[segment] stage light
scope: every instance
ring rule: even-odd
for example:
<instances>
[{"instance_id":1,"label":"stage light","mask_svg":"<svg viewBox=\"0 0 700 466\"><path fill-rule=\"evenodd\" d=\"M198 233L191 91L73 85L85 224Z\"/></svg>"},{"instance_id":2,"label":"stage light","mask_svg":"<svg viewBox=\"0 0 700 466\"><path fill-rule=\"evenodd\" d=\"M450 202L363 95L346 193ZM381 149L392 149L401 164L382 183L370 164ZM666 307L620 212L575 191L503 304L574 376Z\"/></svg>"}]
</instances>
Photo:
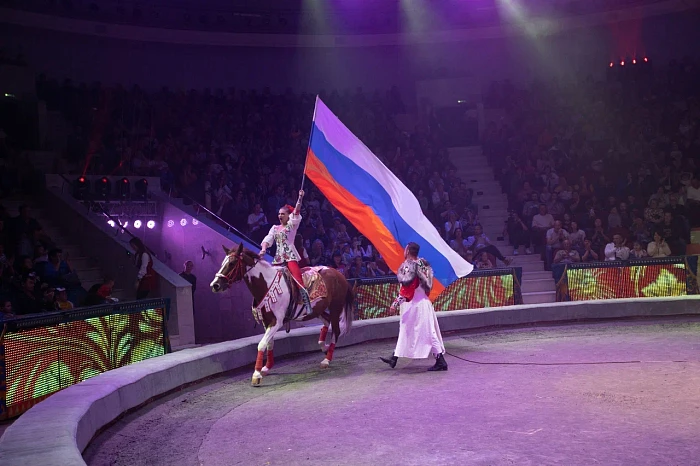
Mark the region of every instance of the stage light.
<instances>
[{"instance_id":1,"label":"stage light","mask_svg":"<svg viewBox=\"0 0 700 466\"><path fill-rule=\"evenodd\" d=\"M85 177L81 176L74 181L73 188L73 195L75 199L81 200L85 200L89 192L89 182Z\"/></svg>"},{"instance_id":2,"label":"stage light","mask_svg":"<svg viewBox=\"0 0 700 466\"><path fill-rule=\"evenodd\" d=\"M106 199L110 196L111 192L111 182L107 177L103 177L95 183L94 190L97 198L102 199Z\"/></svg>"},{"instance_id":3,"label":"stage light","mask_svg":"<svg viewBox=\"0 0 700 466\"><path fill-rule=\"evenodd\" d=\"M632 64L636 64L637 63L636 59L633 59L632 62Z\"/></svg>"},{"instance_id":4,"label":"stage light","mask_svg":"<svg viewBox=\"0 0 700 466\"><path fill-rule=\"evenodd\" d=\"M197 225L200 223L198 220L193 218L192 221L192 225L196 226Z\"/></svg>"},{"instance_id":5,"label":"stage light","mask_svg":"<svg viewBox=\"0 0 700 466\"><path fill-rule=\"evenodd\" d=\"M620 64L622 66L626 65L625 64L625 61L621 61Z\"/></svg>"},{"instance_id":6,"label":"stage light","mask_svg":"<svg viewBox=\"0 0 700 466\"><path fill-rule=\"evenodd\" d=\"M136 197L140 199L146 199L148 194L148 183L147 179L143 178L139 180L135 183L135 185Z\"/></svg>"},{"instance_id":7,"label":"stage light","mask_svg":"<svg viewBox=\"0 0 700 466\"><path fill-rule=\"evenodd\" d=\"M182 220L181 218L180 225L184 227L185 226L187 225L187 220L183 218Z\"/></svg>"},{"instance_id":8,"label":"stage light","mask_svg":"<svg viewBox=\"0 0 700 466\"><path fill-rule=\"evenodd\" d=\"M133 226L135 227L133 228L139 229L142 225L142 221L137 219L136 221L135 219Z\"/></svg>"},{"instance_id":9,"label":"stage light","mask_svg":"<svg viewBox=\"0 0 700 466\"><path fill-rule=\"evenodd\" d=\"M114 228L116 224L113 220L109 219L111 220L107 220L109 221L107 222L110 227Z\"/></svg>"},{"instance_id":10,"label":"stage light","mask_svg":"<svg viewBox=\"0 0 700 466\"><path fill-rule=\"evenodd\" d=\"M614 65L614 63L612 62L610 62L609 66L611 69Z\"/></svg>"},{"instance_id":11,"label":"stage light","mask_svg":"<svg viewBox=\"0 0 700 466\"><path fill-rule=\"evenodd\" d=\"M130 183L127 177L121 179L118 183L116 188L118 197L122 199L128 199L130 195Z\"/></svg>"},{"instance_id":12,"label":"stage light","mask_svg":"<svg viewBox=\"0 0 700 466\"><path fill-rule=\"evenodd\" d=\"M169 227L173 227L175 223L173 220L168 220L167 225Z\"/></svg>"},{"instance_id":13,"label":"stage light","mask_svg":"<svg viewBox=\"0 0 700 466\"><path fill-rule=\"evenodd\" d=\"M122 228L125 229L128 227L129 223L128 219L127 221L123 222L121 225Z\"/></svg>"},{"instance_id":14,"label":"stage light","mask_svg":"<svg viewBox=\"0 0 700 466\"><path fill-rule=\"evenodd\" d=\"M146 225L148 227L146 228L153 229L155 226L155 221L151 220L149 220Z\"/></svg>"},{"instance_id":15,"label":"stage light","mask_svg":"<svg viewBox=\"0 0 700 466\"><path fill-rule=\"evenodd\" d=\"M644 62L648 62L648 58L646 57L644 57Z\"/></svg>"}]
</instances>

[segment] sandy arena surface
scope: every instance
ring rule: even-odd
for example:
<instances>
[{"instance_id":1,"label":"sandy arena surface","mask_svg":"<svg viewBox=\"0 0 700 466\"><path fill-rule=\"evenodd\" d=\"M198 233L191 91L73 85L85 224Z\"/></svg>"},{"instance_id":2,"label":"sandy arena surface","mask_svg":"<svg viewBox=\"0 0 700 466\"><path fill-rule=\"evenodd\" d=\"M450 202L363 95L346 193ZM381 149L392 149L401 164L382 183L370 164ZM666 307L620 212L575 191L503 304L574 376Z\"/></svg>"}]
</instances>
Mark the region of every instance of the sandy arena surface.
<instances>
[{"instance_id":1,"label":"sandy arena surface","mask_svg":"<svg viewBox=\"0 0 700 466\"><path fill-rule=\"evenodd\" d=\"M337 349L331 369L322 371L317 364L324 358L320 352L280 360L260 388L250 387L252 368L227 374L165 397L120 420L93 441L83 456L89 465L167 465L171 466L266 465L424 465L428 464L491 465L700 465L700 319L680 318L544 327L489 332L445 335L449 372L426 373L433 360L401 360L394 371L377 359L391 354L395 341L382 341Z\"/></svg>"}]
</instances>

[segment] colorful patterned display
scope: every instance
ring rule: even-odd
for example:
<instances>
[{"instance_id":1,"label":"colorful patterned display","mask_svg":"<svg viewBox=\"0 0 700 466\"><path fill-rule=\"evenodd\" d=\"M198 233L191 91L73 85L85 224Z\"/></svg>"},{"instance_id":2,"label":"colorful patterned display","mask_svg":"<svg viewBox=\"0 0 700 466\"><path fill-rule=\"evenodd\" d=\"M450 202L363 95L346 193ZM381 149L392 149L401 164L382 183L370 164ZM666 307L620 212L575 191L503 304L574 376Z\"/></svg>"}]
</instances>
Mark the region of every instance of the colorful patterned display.
<instances>
[{"instance_id":1,"label":"colorful patterned display","mask_svg":"<svg viewBox=\"0 0 700 466\"><path fill-rule=\"evenodd\" d=\"M557 284L557 301L569 301L624 298L681 296L698 293L697 272L697 257L674 257L654 260L581 264L555 267L554 274Z\"/></svg>"},{"instance_id":2,"label":"colorful patterned display","mask_svg":"<svg viewBox=\"0 0 700 466\"><path fill-rule=\"evenodd\" d=\"M504 268L484 271L474 271L469 275L454 282L443 291L434 302L435 311L444 311L504 306L523 303L520 288L520 282L521 268ZM356 300L358 307L358 319L368 319L395 315L389 308L399 292L399 285L395 277L385 279L363 280L356 288Z\"/></svg>"},{"instance_id":3,"label":"colorful patterned display","mask_svg":"<svg viewBox=\"0 0 700 466\"><path fill-rule=\"evenodd\" d=\"M85 318L81 320L63 319L63 322L6 333L0 345L0 364L4 364L4 372L0 372L0 419L15 417L50 394L104 372L136 362L165 354L168 347L165 325L166 307L147 309L142 310L128 309L126 313L117 313ZM3 382L6 388L4 394L2 388ZM105 314L103 305L100 309Z\"/></svg>"}]
</instances>

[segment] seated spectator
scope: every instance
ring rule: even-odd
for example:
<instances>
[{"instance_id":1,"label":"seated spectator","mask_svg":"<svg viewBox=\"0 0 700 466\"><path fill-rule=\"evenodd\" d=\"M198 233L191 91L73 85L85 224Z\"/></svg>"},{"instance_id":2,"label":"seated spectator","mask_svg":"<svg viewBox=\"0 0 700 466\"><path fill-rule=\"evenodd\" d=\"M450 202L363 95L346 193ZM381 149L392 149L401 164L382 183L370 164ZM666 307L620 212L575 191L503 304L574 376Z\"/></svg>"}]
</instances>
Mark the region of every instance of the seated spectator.
<instances>
[{"instance_id":1,"label":"seated spectator","mask_svg":"<svg viewBox=\"0 0 700 466\"><path fill-rule=\"evenodd\" d=\"M479 223L479 219L478 215L473 207L468 206L464 208L464 212L462 216L459 221L462 228L462 233L464 237L473 236L475 228Z\"/></svg>"},{"instance_id":2,"label":"seated spectator","mask_svg":"<svg viewBox=\"0 0 700 466\"><path fill-rule=\"evenodd\" d=\"M545 242L544 239L547 231L554 226L554 219L552 215L547 212L547 206L544 204L540 204L539 209L539 213L533 216L532 223L531 241L533 245L541 245Z\"/></svg>"},{"instance_id":3,"label":"seated spectator","mask_svg":"<svg viewBox=\"0 0 700 466\"><path fill-rule=\"evenodd\" d=\"M632 237L637 241L643 244L648 243L651 239L648 229L642 218L638 216L636 216L630 229L630 233Z\"/></svg>"},{"instance_id":4,"label":"seated spectator","mask_svg":"<svg viewBox=\"0 0 700 466\"><path fill-rule=\"evenodd\" d=\"M368 278L368 269L367 271L366 263L362 261L362 256L355 256L353 259L352 265L350 266L348 274L348 278Z\"/></svg>"},{"instance_id":5,"label":"seated spectator","mask_svg":"<svg viewBox=\"0 0 700 466\"><path fill-rule=\"evenodd\" d=\"M253 212L249 214L247 221L248 229L250 234L252 235L256 232L261 231L266 231L269 229L268 224L268 220L259 203L256 203L253 208Z\"/></svg>"},{"instance_id":6,"label":"seated spectator","mask_svg":"<svg viewBox=\"0 0 700 466\"><path fill-rule=\"evenodd\" d=\"M449 243L451 248L457 252L461 256L465 258L468 251L468 244L467 240L463 237L461 229L457 228L455 231L454 238Z\"/></svg>"},{"instance_id":7,"label":"seated spectator","mask_svg":"<svg viewBox=\"0 0 700 466\"><path fill-rule=\"evenodd\" d=\"M567 264L581 262L580 254L574 249L572 249L572 245L570 240L566 239L562 242L563 249L558 250L553 260L553 263L556 264L562 263Z\"/></svg>"},{"instance_id":8,"label":"seated spectator","mask_svg":"<svg viewBox=\"0 0 700 466\"><path fill-rule=\"evenodd\" d=\"M374 254L374 250L373 247L365 237L360 237L360 252L364 261L371 261Z\"/></svg>"},{"instance_id":9,"label":"seated spectator","mask_svg":"<svg viewBox=\"0 0 700 466\"><path fill-rule=\"evenodd\" d=\"M696 175L691 181L690 185L686 187L685 203L685 207L690 217L691 225L695 226L700 225L700 177Z\"/></svg>"},{"instance_id":10,"label":"seated spectator","mask_svg":"<svg viewBox=\"0 0 700 466\"><path fill-rule=\"evenodd\" d=\"M608 217L608 228L613 229L618 228L622 226L622 219L616 207L612 206L610 210Z\"/></svg>"},{"instance_id":11,"label":"seated spectator","mask_svg":"<svg viewBox=\"0 0 700 466\"><path fill-rule=\"evenodd\" d=\"M654 199L649 200L649 207L646 208L644 212L644 219L647 224L650 228L655 228L656 224L657 225L663 221L663 210L658 207L658 202Z\"/></svg>"},{"instance_id":12,"label":"seated spectator","mask_svg":"<svg viewBox=\"0 0 700 466\"><path fill-rule=\"evenodd\" d=\"M4 298L0 298L0 322L6 319L16 317L13 311L12 304L11 300Z\"/></svg>"},{"instance_id":13,"label":"seated spectator","mask_svg":"<svg viewBox=\"0 0 700 466\"><path fill-rule=\"evenodd\" d=\"M648 257L648 253L646 249L644 249L639 241L635 241L633 245L633 249L630 252L630 259L642 259Z\"/></svg>"},{"instance_id":14,"label":"seated spectator","mask_svg":"<svg viewBox=\"0 0 700 466\"><path fill-rule=\"evenodd\" d=\"M36 274L28 274L21 277L20 282L20 287L16 296L14 309L17 315L33 314L43 312L42 302L35 296L36 280Z\"/></svg>"},{"instance_id":15,"label":"seated spectator","mask_svg":"<svg viewBox=\"0 0 700 466\"><path fill-rule=\"evenodd\" d=\"M596 218L594 222L594 227L590 235L586 234L587 238L589 235L591 239L592 248L597 252L601 251L610 240L603 227L602 221L600 218Z\"/></svg>"},{"instance_id":16,"label":"seated spectator","mask_svg":"<svg viewBox=\"0 0 700 466\"><path fill-rule=\"evenodd\" d=\"M583 246L583 252L581 255L581 262L595 262L599 260L599 256L597 252L592 248L592 242L588 239L584 239Z\"/></svg>"},{"instance_id":17,"label":"seated spectator","mask_svg":"<svg viewBox=\"0 0 700 466\"><path fill-rule=\"evenodd\" d=\"M454 236L455 229L463 229L457 217L456 212L450 211L448 215L448 221L444 223L445 231L445 241L449 242Z\"/></svg>"},{"instance_id":18,"label":"seated spectator","mask_svg":"<svg viewBox=\"0 0 700 466\"><path fill-rule=\"evenodd\" d=\"M55 287L62 286L66 287L73 286L79 286L79 281L67 262L62 257L62 250L58 249L52 249L48 254L48 262L47 262L43 272L43 278L49 285Z\"/></svg>"},{"instance_id":19,"label":"seated spectator","mask_svg":"<svg viewBox=\"0 0 700 466\"><path fill-rule=\"evenodd\" d=\"M555 250L561 249L563 247L563 243L569 236L567 231L562 228L562 222L558 220L554 222L554 226L546 232L546 267L552 263L553 257Z\"/></svg>"},{"instance_id":20,"label":"seated spectator","mask_svg":"<svg viewBox=\"0 0 700 466\"><path fill-rule=\"evenodd\" d=\"M612 242L606 245L604 255L605 253L605 261L628 260L630 253L629 248L624 244L624 240L620 234L614 234Z\"/></svg>"},{"instance_id":21,"label":"seated spectator","mask_svg":"<svg viewBox=\"0 0 700 466\"><path fill-rule=\"evenodd\" d=\"M656 258L666 257L671 255L671 250L669 246L662 235L658 230L654 235L653 241L647 245L647 252L649 257Z\"/></svg>"},{"instance_id":22,"label":"seated spectator","mask_svg":"<svg viewBox=\"0 0 700 466\"><path fill-rule=\"evenodd\" d=\"M509 266L512 260L505 257L498 249L498 248L491 244L489 239L483 232L481 225L478 225L475 229L474 235L469 237L467 241L467 247L472 250L475 256L477 256L484 252L492 255Z\"/></svg>"},{"instance_id":23,"label":"seated spectator","mask_svg":"<svg viewBox=\"0 0 700 466\"><path fill-rule=\"evenodd\" d=\"M339 251L335 251L332 256L332 261L330 267L336 269L347 278L348 276L348 268L346 264L342 260L342 256Z\"/></svg>"},{"instance_id":24,"label":"seated spectator","mask_svg":"<svg viewBox=\"0 0 700 466\"><path fill-rule=\"evenodd\" d=\"M478 259L475 265L477 269L481 270L482 269L492 269L494 266L492 262L490 260L487 253L485 252L481 252L483 253L478 254Z\"/></svg>"},{"instance_id":25,"label":"seated spectator","mask_svg":"<svg viewBox=\"0 0 700 466\"><path fill-rule=\"evenodd\" d=\"M367 266L368 276L369 278L373 278L385 276L386 275L385 271L380 268L376 262L372 261L370 261Z\"/></svg>"},{"instance_id":26,"label":"seated spectator","mask_svg":"<svg viewBox=\"0 0 700 466\"><path fill-rule=\"evenodd\" d=\"M570 225L569 234L568 238L573 248L582 253L584 246L584 242L586 235L584 231L578 228L578 224L576 221L572 221Z\"/></svg>"},{"instance_id":27,"label":"seated spectator","mask_svg":"<svg viewBox=\"0 0 700 466\"><path fill-rule=\"evenodd\" d=\"M41 287L41 305L44 311L48 312L52 312L58 310L58 304L55 297L55 289L44 283Z\"/></svg>"},{"instance_id":28,"label":"seated spectator","mask_svg":"<svg viewBox=\"0 0 700 466\"><path fill-rule=\"evenodd\" d=\"M317 239L312 243L311 250L309 257L309 261L311 266L313 267L326 265L327 262L324 250L324 246L322 240Z\"/></svg>"},{"instance_id":29,"label":"seated spectator","mask_svg":"<svg viewBox=\"0 0 700 466\"><path fill-rule=\"evenodd\" d=\"M664 218L658 227L665 240L671 249L673 255L679 256L681 255L685 255L686 247L685 239L686 235L684 226L681 221L675 218L673 214L670 210L664 211Z\"/></svg>"},{"instance_id":30,"label":"seated spectator","mask_svg":"<svg viewBox=\"0 0 700 466\"><path fill-rule=\"evenodd\" d=\"M663 210L667 206L669 202L669 198L665 191L664 186L659 186L656 193L651 195L649 200L649 204L651 207L651 202L652 200L656 201L657 207Z\"/></svg>"},{"instance_id":31,"label":"seated spectator","mask_svg":"<svg viewBox=\"0 0 700 466\"><path fill-rule=\"evenodd\" d=\"M514 256L519 254L519 249L521 245L525 247L525 254L531 254L529 229L516 211L511 211L508 220L506 220L503 234L508 237L510 242L514 249L513 254Z\"/></svg>"},{"instance_id":32,"label":"seated spectator","mask_svg":"<svg viewBox=\"0 0 700 466\"><path fill-rule=\"evenodd\" d=\"M103 301L108 302L112 302L117 299L112 297L113 289L115 284L114 280L110 277L105 277L102 284L98 289L96 293Z\"/></svg>"}]
</instances>

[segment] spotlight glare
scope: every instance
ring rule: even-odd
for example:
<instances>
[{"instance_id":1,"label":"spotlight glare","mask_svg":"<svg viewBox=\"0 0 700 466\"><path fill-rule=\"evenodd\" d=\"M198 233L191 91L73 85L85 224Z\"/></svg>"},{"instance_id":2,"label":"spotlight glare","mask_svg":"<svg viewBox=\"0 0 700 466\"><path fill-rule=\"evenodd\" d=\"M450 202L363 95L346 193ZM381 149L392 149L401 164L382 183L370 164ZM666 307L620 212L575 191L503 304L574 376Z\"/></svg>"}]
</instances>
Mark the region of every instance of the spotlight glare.
<instances>
[{"instance_id":1,"label":"spotlight glare","mask_svg":"<svg viewBox=\"0 0 700 466\"><path fill-rule=\"evenodd\" d=\"M185 226L187 225L187 220L183 218L182 220L181 218L180 225L184 227Z\"/></svg>"},{"instance_id":2,"label":"spotlight glare","mask_svg":"<svg viewBox=\"0 0 700 466\"><path fill-rule=\"evenodd\" d=\"M644 62L648 62L648 58L646 57L644 57Z\"/></svg>"},{"instance_id":3,"label":"spotlight glare","mask_svg":"<svg viewBox=\"0 0 700 466\"><path fill-rule=\"evenodd\" d=\"M128 227L129 223L129 221L126 221L121 225L123 229L126 229Z\"/></svg>"},{"instance_id":4,"label":"spotlight glare","mask_svg":"<svg viewBox=\"0 0 700 466\"><path fill-rule=\"evenodd\" d=\"M146 228L153 229L155 226L155 222L153 220L149 220L146 225L148 227Z\"/></svg>"},{"instance_id":5,"label":"spotlight glare","mask_svg":"<svg viewBox=\"0 0 700 466\"><path fill-rule=\"evenodd\" d=\"M116 225L114 221L110 219L111 220L107 220L109 221L107 222L109 226L113 228Z\"/></svg>"},{"instance_id":6,"label":"spotlight glare","mask_svg":"<svg viewBox=\"0 0 700 466\"><path fill-rule=\"evenodd\" d=\"M624 66L625 64L624 60L623 62L622 60L620 63L621 66Z\"/></svg>"},{"instance_id":7,"label":"spotlight glare","mask_svg":"<svg viewBox=\"0 0 700 466\"><path fill-rule=\"evenodd\" d=\"M175 223L173 220L168 220L167 225L169 227L173 227Z\"/></svg>"},{"instance_id":8,"label":"spotlight glare","mask_svg":"<svg viewBox=\"0 0 700 466\"><path fill-rule=\"evenodd\" d=\"M193 218L192 221L192 225L196 225L195 226L199 224L200 222L196 219Z\"/></svg>"},{"instance_id":9,"label":"spotlight glare","mask_svg":"<svg viewBox=\"0 0 700 466\"><path fill-rule=\"evenodd\" d=\"M142 224L141 220L135 220L133 226L135 227L133 228L139 229L142 225Z\"/></svg>"},{"instance_id":10,"label":"spotlight glare","mask_svg":"<svg viewBox=\"0 0 700 466\"><path fill-rule=\"evenodd\" d=\"M609 66L611 69L614 65L614 63L612 62L610 62Z\"/></svg>"}]
</instances>

